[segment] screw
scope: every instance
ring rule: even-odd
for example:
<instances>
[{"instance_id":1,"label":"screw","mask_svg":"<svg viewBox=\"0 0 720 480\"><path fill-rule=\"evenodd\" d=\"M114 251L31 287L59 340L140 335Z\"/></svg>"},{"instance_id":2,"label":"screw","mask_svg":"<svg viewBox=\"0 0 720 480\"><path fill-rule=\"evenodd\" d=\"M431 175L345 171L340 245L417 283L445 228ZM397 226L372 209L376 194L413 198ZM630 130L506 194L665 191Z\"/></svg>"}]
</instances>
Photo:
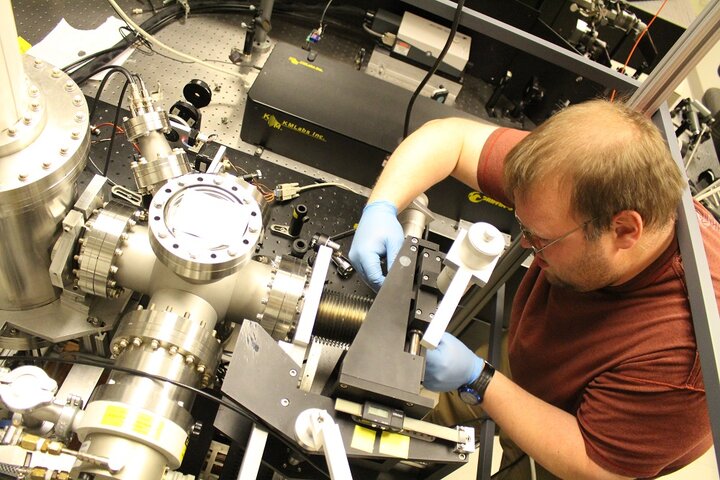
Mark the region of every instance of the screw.
<instances>
[{"instance_id":1,"label":"screw","mask_svg":"<svg viewBox=\"0 0 720 480\"><path fill-rule=\"evenodd\" d=\"M418 239L414 237L411 238L411 243L416 244L418 243Z\"/></svg>"},{"instance_id":2,"label":"screw","mask_svg":"<svg viewBox=\"0 0 720 480\"><path fill-rule=\"evenodd\" d=\"M65 84L65 89L67 92L71 92L74 90L75 86L74 82L71 81L73 80L68 80Z\"/></svg>"},{"instance_id":3,"label":"screw","mask_svg":"<svg viewBox=\"0 0 720 480\"><path fill-rule=\"evenodd\" d=\"M74 95L72 102L74 106L78 106L78 107L82 105L82 98L80 95L76 95L75 97Z\"/></svg>"},{"instance_id":4,"label":"screw","mask_svg":"<svg viewBox=\"0 0 720 480\"><path fill-rule=\"evenodd\" d=\"M417 314L415 315L422 315L422 310L420 309L416 309L415 313Z\"/></svg>"},{"instance_id":5,"label":"screw","mask_svg":"<svg viewBox=\"0 0 720 480\"><path fill-rule=\"evenodd\" d=\"M8 136L12 137L16 135L17 131L18 130L14 127L9 127L7 130Z\"/></svg>"},{"instance_id":6,"label":"screw","mask_svg":"<svg viewBox=\"0 0 720 480\"><path fill-rule=\"evenodd\" d=\"M174 355L176 354L178 350L177 346L172 346L168 351L168 352L170 355Z\"/></svg>"},{"instance_id":7,"label":"screw","mask_svg":"<svg viewBox=\"0 0 720 480\"><path fill-rule=\"evenodd\" d=\"M35 102L37 101L33 102L30 105L31 110L36 112L40 109L40 105L39 102Z\"/></svg>"},{"instance_id":8,"label":"screw","mask_svg":"<svg viewBox=\"0 0 720 480\"><path fill-rule=\"evenodd\" d=\"M458 456L459 459L464 461L466 459L466 455L464 453L460 453Z\"/></svg>"},{"instance_id":9,"label":"screw","mask_svg":"<svg viewBox=\"0 0 720 480\"><path fill-rule=\"evenodd\" d=\"M49 169L51 165L51 161L47 161L47 160L42 163L43 170L44 169ZM69 231L69 229L65 231Z\"/></svg>"},{"instance_id":10,"label":"screw","mask_svg":"<svg viewBox=\"0 0 720 480\"><path fill-rule=\"evenodd\" d=\"M135 347L140 347L142 344L143 343L141 338L137 337L134 337L132 341L132 345Z\"/></svg>"},{"instance_id":11,"label":"screw","mask_svg":"<svg viewBox=\"0 0 720 480\"><path fill-rule=\"evenodd\" d=\"M59 68L55 67L51 72L51 76L54 78L59 78L61 75L61 71Z\"/></svg>"},{"instance_id":12,"label":"screw","mask_svg":"<svg viewBox=\"0 0 720 480\"><path fill-rule=\"evenodd\" d=\"M414 245L410 248L413 252L417 251L417 247Z\"/></svg>"},{"instance_id":13,"label":"screw","mask_svg":"<svg viewBox=\"0 0 720 480\"><path fill-rule=\"evenodd\" d=\"M32 121L32 116L28 113L27 112L24 116L23 121L24 124L29 125Z\"/></svg>"},{"instance_id":14,"label":"screw","mask_svg":"<svg viewBox=\"0 0 720 480\"><path fill-rule=\"evenodd\" d=\"M77 130L73 130L71 133L71 138L75 140L79 139L80 137L80 132Z\"/></svg>"},{"instance_id":15,"label":"screw","mask_svg":"<svg viewBox=\"0 0 720 480\"><path fill-rule=\"evenodd\" d=\"M60 156L61 154L63 156L67 154L68 150L68 148L66 147L61 147L60 150Z\"/></svg>"},{"instance_id":16,"label":"screw","mask_svg":"<svg viewBox=\"0 0 720 480\"><path fill-rule=\"evenodd\" d=\"M37 97L39 94L39 90L37 86L31 86L29 89L29 95L32 97Z\"/></svg>"},{"instance_id":17,"label":"screw","mask_svg":"<svg viewBox=\"0 0 720 480\"><path fill-rule=\"evenodd\" d=\"M158 340L153 339L150 344L150 345L153 350L157 350L160 346L160 344Z\"/></svg>"},{"instance_id":18,"label":"screw","mask_svg":"<svg viewBox=\"0 0 720 480\"><path fill-rule=\"evenodd\" d=\"M290 403L288 399L286 398L282 398L284 399L281 399L280 403L283 407L287 407Z\"/></svg>"},{"instance_id":19,"label":"screw","mask_svg":"<svg viewBox=\"0 0 720 480\"><path fill-rule=\"evenodd\" d=\"M83 121L84 117L84 114L81 112L77 112L74 116L75 121L79 123L79 122Z\"/></svg>"},{"instance_id":20,"label":"screw","mask_svg":"<svg viewBox=\"0 0 720 480\"><path fill-rule=\"evenodd\" d=\"M28 175L28 174L23 172L18 175L18 179L21 181L25 181L27 179Z\"/></svg>"},{"instance_id":21,"label":"screw","mask_svg":"<svg viewBox=\"0 0 720 480\"><path fill-rule=\"evenodd\" d=\"M294 377L297 375L297 370L293 369L292 368L289 372L290 375Z\"/></svg>"},{"instance_id":22,"label":"screw","mask_svg":"<svg viewBox=\"0 0 720 480\"><path fill-rule=\"evenodd\" d=\"M429 276L427 275L423 275L423 277L422 277L424 281L425 281L429 280Z\"/></svg>"}]
</instances>

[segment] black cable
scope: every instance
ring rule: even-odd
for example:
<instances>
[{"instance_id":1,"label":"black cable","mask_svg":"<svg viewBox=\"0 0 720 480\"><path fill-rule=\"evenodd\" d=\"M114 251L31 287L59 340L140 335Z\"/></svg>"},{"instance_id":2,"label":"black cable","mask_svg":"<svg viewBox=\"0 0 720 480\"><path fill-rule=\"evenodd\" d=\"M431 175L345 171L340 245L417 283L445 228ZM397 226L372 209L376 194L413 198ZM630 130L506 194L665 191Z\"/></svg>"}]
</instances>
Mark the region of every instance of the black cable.
<instances>
[{"instance_id":1,"label":"black cable","mask_svg":"<svg viewBox=\"0 0 720 480\"><path fill-rule=\"evenodd\" d=\"M441 52L438 56L434 64L420 83L414 92L409 102L407 107L403 132L403 139L407 137L409 133L409 125L413 106L417 97L434 74L451 46L459 24L465 0L458 0L454 18L448 38Z\"/></svg>"},{"instance_id":2,"label":"black cable","mask_svg":"<svg viewBox=\"0 0 720 480\"><path fill-rule=\"evenodd\" d=\"M122 107L122 103L127 89L131 82L127 79L120 93L116 109L112 128L112 132L110 137L110 141L107 152L106 161L103 170L103 176L107 177L110 161L111 161L112 149L117 131L118 124L120 112Z\"/></svg>"},{"instance_id":3,"label":"black cable","mask_svg":"<svg viewBox=\"0 0 720 480\"><path fill-rule=\"evenodd\" d=\"M254 423L260 424L271 429L269 425L265 424L262 419L247 411L237 404L224 398L213 395L202 390L172 379L158 375L131 368L118 366L99 356L95 356L95 360L80 359L76 358L72 359L57 357L31 357L20 355L0 355L0 360L9 361L16 361L30 363L51 362L72 365L76 364L90 366L121 372L171 384L177 387L185 389L193 393L218 404L247 419ZM331 480L330 475L321 467L307 457L302 451L298 450L297 445L293 445L281 436L276 436L279 440L302 457L307 463L329 480ZM93 355L83 354L88 358Z\"/></svg>"},{"instance_id":4,"label":"black cable","mask_svg":"<svg viewBox=\"0 0 720 480\"><path fill-rule=\"evenodd\" d=\"M123 67L118 66L108 65L109 66L102 67L94 71L90 76L93 76L98 73L105 70L111 70L103 79L100 84L96 93L91 111L89 117L89 122L92 123L94 116L99 100L101 94L107 82L112 75L117 72L121 73L126 77L128 81L132 81L132 74L128 70Z\"/></svg>"}]
</instances>

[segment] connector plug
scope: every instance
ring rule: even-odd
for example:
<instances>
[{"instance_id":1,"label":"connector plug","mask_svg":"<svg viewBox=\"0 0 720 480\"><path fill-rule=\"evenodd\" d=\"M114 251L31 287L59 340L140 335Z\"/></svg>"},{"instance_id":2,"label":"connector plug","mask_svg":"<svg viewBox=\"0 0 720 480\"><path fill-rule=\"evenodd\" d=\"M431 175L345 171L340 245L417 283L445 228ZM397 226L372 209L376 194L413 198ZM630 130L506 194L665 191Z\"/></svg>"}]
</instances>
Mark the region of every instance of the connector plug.
<instances>
[{"instance_id":1,"label":"connector plug","mask_svg":"<svg viewBox=\"0 0 720 480\"><path fill-rule=\"evenodd\" d=\"M289 183L279 184L274 188L274 193L276 201L282 202L283 201L287 201L298 197L300 188L298 182Z\"/></svg>"}]
</instances>

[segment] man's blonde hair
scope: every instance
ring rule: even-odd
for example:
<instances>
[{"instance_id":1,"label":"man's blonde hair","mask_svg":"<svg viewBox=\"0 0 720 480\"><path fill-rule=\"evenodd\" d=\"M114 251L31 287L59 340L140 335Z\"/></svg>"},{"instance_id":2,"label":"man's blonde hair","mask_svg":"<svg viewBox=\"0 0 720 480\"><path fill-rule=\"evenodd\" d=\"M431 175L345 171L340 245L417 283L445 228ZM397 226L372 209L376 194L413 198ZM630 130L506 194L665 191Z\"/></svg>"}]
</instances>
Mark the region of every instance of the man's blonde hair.
<instances>
[{"instance_id":1,"label":"man's blonde hair","mask_svg":"<svg viewBox=\"0 0 720 480\"><path fill-rule=\"evenodd\" d=\"M580 218L593 220L587 235L595 236L609 228L615 214L624 210L632 210L641 214L646 230L658 229L673 220L686 182L673 159L664 140L651 120L621 103L613 103L603 100L594 100L568 107L545 122L512 149L506 157L504 171L506 192L510 198L521 197L538 181L555 178L570 186L571 207Z\"/></svg>"}]
</instances>

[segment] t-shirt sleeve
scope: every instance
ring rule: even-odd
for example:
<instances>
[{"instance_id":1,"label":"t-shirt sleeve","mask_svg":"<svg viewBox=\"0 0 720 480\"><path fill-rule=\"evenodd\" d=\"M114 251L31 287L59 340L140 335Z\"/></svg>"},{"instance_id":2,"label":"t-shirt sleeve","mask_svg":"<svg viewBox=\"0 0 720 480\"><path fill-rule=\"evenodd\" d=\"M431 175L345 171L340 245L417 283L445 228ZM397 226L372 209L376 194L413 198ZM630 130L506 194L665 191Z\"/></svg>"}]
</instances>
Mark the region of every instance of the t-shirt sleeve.
<instances>
[{"instance_id":1,"label":"t-shirt sleeve","mask_svg":"<svg viewBox=\"0 0 720 480\"><path fill-rule=\"evenodd\" d=\"M697 458L711 446L708 413L697 353L692 371L684 385L676 385L634 377L633 367L607 372L595 378L587 388L577 412L577 420L584 439L588 456L596 463L611 472L636 478L649 478L675 470ZM654 359L648 359L647 364L638 367L642 370L650 367L663 369Z\"/></svg>"},{"instance_id":2,"label":"t-shirt sleeve","mask_svg":"<svg viewBox=\"0 0 720 480\"><path fill-rule=\"evenodd\" d=\"M513 204L509 201L504 190L503 171L503 166L506 155L513 147L529 134L529 132L510 128L501 127L491 133L484 145L481 152L477 168L477 178L481 191L493 198L507 205Z\"/></svg>"}]
</instances>

